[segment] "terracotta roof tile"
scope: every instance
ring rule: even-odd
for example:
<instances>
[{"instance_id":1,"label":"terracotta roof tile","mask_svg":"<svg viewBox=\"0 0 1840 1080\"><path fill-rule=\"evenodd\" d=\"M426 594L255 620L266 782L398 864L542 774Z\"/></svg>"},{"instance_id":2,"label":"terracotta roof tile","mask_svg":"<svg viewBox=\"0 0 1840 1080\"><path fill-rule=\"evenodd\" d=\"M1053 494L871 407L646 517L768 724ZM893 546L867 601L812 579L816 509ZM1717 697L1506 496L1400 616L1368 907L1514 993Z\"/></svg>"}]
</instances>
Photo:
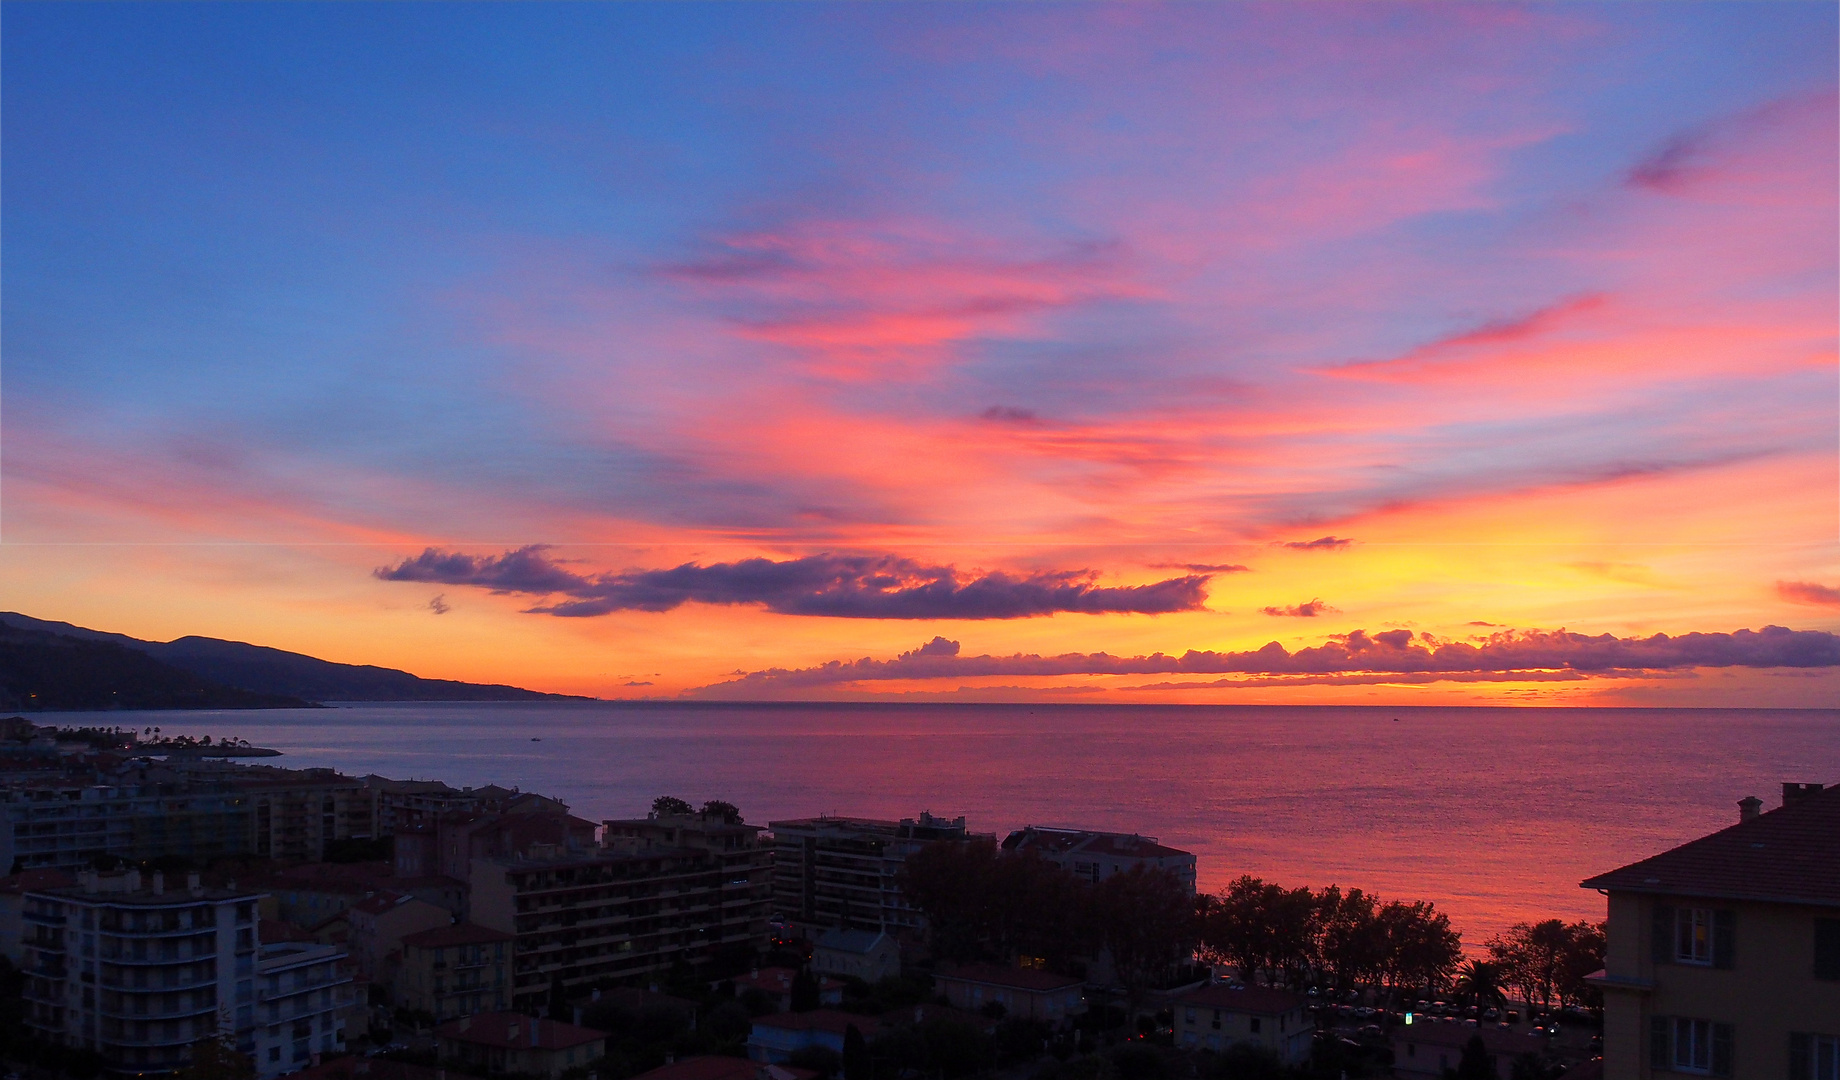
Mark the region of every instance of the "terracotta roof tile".
<instances>
[{"instance_id":1,"label":"terracotta roof tile","mask_svg":"<svg viewBox=\"0 0 1840 1080\"><path fill-rule=\"evenodd\" d=\"M1840 908L1840 786L1835 786L1649 858L1585 880L1580 885L1586 888L1736 900L1794 903Z\"/></svg>"},{"instance_id":2,"label":"terracotta roof tile","mask_svg":"<svg viewBox=\"0 0 1840 1080\"><path fill-rule=\"evenodd\" d=\"M547 1019L536 1019L514 1012L494 1012L481 1014L448 1023L437 1029L436 1034L441 1038L477 1045L504 1048L530 1049L533 1045L532 1036L535 1032L535 1048L553 1050L568 1048L605 1039L608 1033Z\"/></svg>"},{"instance_id":3,"label":"terracotta roof tile","mask_svg":"<svg viewBox=\"0 0 1840 1080\"><path fill-rule=\"evenodd\" d=\"M469 923L460 923L442 927L433 928L407 935L401 939L403 945L426 948L514 941L514 935Z\"/></svg>"},{"instance_id":4,"label":"terracotta roof tile","mask_svg":"<svg viewBox=\"0 0 1840 1080\"><path fill-rule=\"evenodd\" d=\"M1267 987L1253 987L1235 988L1222 983L1194 990L1175 999L1176 1005L1215 1008L1236 1012L1275 1016L1301 1008L1304 1001L1291 992Z\"/></svg>"}]
</instances>

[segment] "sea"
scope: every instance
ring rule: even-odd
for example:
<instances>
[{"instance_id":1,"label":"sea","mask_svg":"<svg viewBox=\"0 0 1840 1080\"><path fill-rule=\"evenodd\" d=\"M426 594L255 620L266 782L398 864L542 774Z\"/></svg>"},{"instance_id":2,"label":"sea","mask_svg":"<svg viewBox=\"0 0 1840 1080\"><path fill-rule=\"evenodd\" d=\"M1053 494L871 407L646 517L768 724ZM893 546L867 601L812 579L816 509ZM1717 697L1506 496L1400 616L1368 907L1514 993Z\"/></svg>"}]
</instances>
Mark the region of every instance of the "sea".
<instances>
[{"instance_id":1,"label":"sea","mask_svg":"<svg viewBox=\"0 0 1840 1080\"><path fill-rule=\"evenodd\" d=\"M1386 898L1430 901L1449 915L1470 952L1516 922L1604 918L1605 898L1579 881L1737 822L1738 800L1754 793L1774 808L1784 781L1840 782L1840 710L879 704L540 703L348 703L317 710L69 713L54 717L64 725L159 726L164 734L241 738L284 753L262 763L476 785L494 783L559 798L584 819L643 816L656 795L734 802L751 822L829 814L891 819L964 815L973 831L998 835L1031 824L1138 833L1197 854L1201 889L1215 891L1247 873L1279 884L1359 888Z\"/></svg>"}]
</instances>

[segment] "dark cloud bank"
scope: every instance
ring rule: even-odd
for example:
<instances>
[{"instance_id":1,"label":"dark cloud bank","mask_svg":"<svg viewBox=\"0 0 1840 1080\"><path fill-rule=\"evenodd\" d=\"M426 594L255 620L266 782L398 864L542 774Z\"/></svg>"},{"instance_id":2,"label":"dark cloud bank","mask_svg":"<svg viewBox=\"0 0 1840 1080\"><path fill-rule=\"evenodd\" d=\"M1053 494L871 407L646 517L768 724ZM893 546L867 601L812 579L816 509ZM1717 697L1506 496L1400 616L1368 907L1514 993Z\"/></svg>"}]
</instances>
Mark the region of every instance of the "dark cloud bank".
<instances>
[{"instance_id":1,"label":"dark cloud bank","mask_svg":"<svg viewBox=\"0 0 1840 1080\"><path fill-rule=\"evenodd\" d=\"M1552 631L1503 631L1478 643L1444 640L1402 629L1371 634L1358 630L1292 654L1275 641L1253 652L1190 651L1181 655L1115 656L1102 652L1055 655L961 656L958 643L941 637L890 660L833 661L814 668L761 670L695 693L725 697L852 682L1000 676L1199 674L1254 676L1359 677L1388 676L1384 681L1550 680L1555 671L1566 677L1649 674L1695 668L1827 668L1840 666L1840 637L1824 631L1799 631L1768 625L1761 630L1631 638Z\"/></svg>"},{"instance_id":2,"label":"dark cloud bank","mask_svg":"<svg viewBox=\"0 0 1840 1080\"><path fill-rule=\"evenodd\" d=\"M779 614L880 619L1008 619L1066 612L1159 614L1202 609L1208 575L1196 574L1138 586L1101 587L1089 571L1045 571L1021 575L996 572L964 577L952 566L928 566L895 556L822 554L780 562L759 558L703 566L690 562L674 568L582 575L550 559L539 544L489 557L430 549L374 572L379 579L486 588L495 592L565 598L528 609L557 616L588 617L629 610L663 612L690 602L730 605L757 604Z\"/></svg>"}]
</instances>

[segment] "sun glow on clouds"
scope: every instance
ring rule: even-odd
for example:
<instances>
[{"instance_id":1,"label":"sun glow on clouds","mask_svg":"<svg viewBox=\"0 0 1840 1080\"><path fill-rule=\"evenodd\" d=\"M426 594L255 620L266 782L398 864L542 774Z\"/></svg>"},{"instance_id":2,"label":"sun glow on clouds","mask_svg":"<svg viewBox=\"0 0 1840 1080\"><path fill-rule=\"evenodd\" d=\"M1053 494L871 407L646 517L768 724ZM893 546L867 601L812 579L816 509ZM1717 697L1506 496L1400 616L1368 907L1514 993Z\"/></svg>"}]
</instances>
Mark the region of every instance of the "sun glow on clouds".
<instances>
[{"instance_id":1,"label":"sun glow on clouds","mask_svg":"<svg viewBox=\"0 0 1840 1080\"><path fill-rule=\"evenodd\" d=\"M494 43L544 56L564 37L598 62L491 86L492 125L473 98L394 111L407 92L358 59L347 74L385 119L288 132L328 161L363 162L369 188L329 185L262 236L310 266L360 262L389 284L364 312L341 306L337 274L267 280L231 252L197 257L202 303L133 277L67 275L51 239L81 219L145 263L192 251L245 217L176 211L173 236L146 236L133 204L73 205L57 184L98 172L131 136L98 120L66 151L38 135L46 100L104 117L132 87L76 92L58 75L102 62L10 34L9 254L6 536L9 541L251 541L297 549L266 560L256 548L11 548L4 557L22 609L127 632L228 633L436 674L604 693L672 694L750 671L899 655L934 632L993 655L1255 650L1277 634L1292 653L1361 628L1463 636L1478 622L1628 637L1762 628L1840 629L1834 468L1836 119L1832 71L1801 43L1831 31L1832 12L1787 8L1737 29L1715 9L1246 7L811 11L718 43L693 21L629 27L613 12L496 28ZM1390 691L1462 696L1700 693L1689 672L1587 678L1338 671L1177 684L1090 674L966 683L969 693L1071 692L1188 700L1358 700ZM234 14L202 45L210 78L236 83L232 45L289 65L295 14ZM84 319L98 295L128 315L180 307L187 333L105 333ZM679 84L673 61L637 54L614 80L595 50L633 41L725 58ZM536 543L561 577L511 584L480 569ZM438 178L444 216L400 223L378 208L409 205ZM653 685L635 691L594 657L635 649ZM502 16L452 10L430 32L460 41ZM341 323L336 356L323 327L273 296L310 296ZM223 120L221 89L169 106L176 118ZM328 249L304 221L371 221ZM96 39L158 65L123 22ZM962 693L948 674L873 692ZM1761 669L1742 669L1735 686L1793 697ZM275 163L212 147L257 180ZM406 157L377 157L408 128L423 133ZM183 174L150 168L146 192L182 187ZM183 148L199 137L176 119L161 134ZM308 103L336 92L301 68Z\"/></svg>"}]
</instances>

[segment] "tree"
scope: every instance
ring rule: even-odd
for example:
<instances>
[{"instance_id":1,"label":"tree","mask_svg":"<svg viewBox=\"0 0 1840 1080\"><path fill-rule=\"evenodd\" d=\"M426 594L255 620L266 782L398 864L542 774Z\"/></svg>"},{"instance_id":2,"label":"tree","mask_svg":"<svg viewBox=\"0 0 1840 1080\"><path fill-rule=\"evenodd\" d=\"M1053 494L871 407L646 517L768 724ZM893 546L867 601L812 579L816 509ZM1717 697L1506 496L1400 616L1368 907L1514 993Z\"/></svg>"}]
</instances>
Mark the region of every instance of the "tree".
<instances>
[{"instance_id":1,"label":"tree","mask_svg":"<svg viewBox=\"0 0 1840 1080\"><path fill-rule=\"evenodd\" d=\"M1170 870L1139 867L1110 875L1090 890L1089 909L1093 925L1091 938L1110 953L1118 979L1124 986L1135 1008L1145 992L1164 984L1165 977L1194 953L1199 937L1193 897L1189 887Z\"/></svg>"},{"instance_id":2,"label":"tree","mask_svg":"<svg viewBox=\"0 0 1840 1080\"><path fill-rule=\"evenodd\" d=\"M844 1080L870 1080L872 1064L867 1044L859 1028L853 1023L847 1026L843 1043L842 1058L842 1068Z\"/></svg>"},{"instance_id":3,"label":"tree","mask_svg":"<svg viewBox=\"0 0 1840 1080\"><path fill-rule=\"evenodd\" d=\"M1567 940L1561 966L1561 975L1557 991L1562 1003L1601 1008L1603 995L1598 988L1585 981L1585 977L1604 968L1607 941L1605 924L1580 921L1567 926Z\"/></svg>"},{"instance_id":4,"label":"tree","mask_svg":"<svg viewBox=\"0 0 1840 1080\"><path fill-rule=\"evenodd\" d=\"M1518 924L1487 942L1490 958L1501 967L1505 981L1516 987L1530 1005L1537 1001L1543 1009L1548 1009L1566 992L1581 993L1586 987L1581 978L1602 965L1601 931L1592 924L1582 922L1568 926L1557 918L1533 924ZM1573 972L1582 965L1584 970Z\"/></svg>"},{"instance_id":5,"label":"tree","mask_svg":"<svg viewBox=\"0 0 1840 1080\"><path fill-rule=\"evenodd\" d=\"M1506 1003L1506 995L1503 987L1501 966L1494 961L1480 960L1469 960L1458 972L1454 988L1459 1000L1478 1006L1500 1006Z\"/></svg>"},{"instance_id":6,"label":"tree","mask_svg":"<svg viewBox=\"0 0 1840 1080\"><path fill-rule=\"evenodd\" d=\"M694 807L688 802L680 798L665 795L654 798L651 809L655 816L685 816L695 813Z\"/></svg>"},{"instance_id":7,"label":"tree","mask_svg":"<svg viewBox=\"0 0 1840 1080\"><path fill-rule=\"evenodd\" d=\"M1472 1035L1463 1048L1459 1063L1454 1073L1456 1080L1496 1080L1497 1074L1492 1057L1488 1052L1480 1035Z\"/></svg>"},{"instance_id":8,"label":"tree","mask_svg":"<svg viewBox=\"0 0 1840 1080\"><path fill-rule=\"evenodd\" d=\"M741 812L736 805L722 800L708 800L702 805L701 814L706 818L719 818L726 824L740 824L743 820Z\"/></svg>"},{"instance_id":9,"label":"tree","mask_svg":"<svg viewBox=\"0 0 1840 1080\"><path fill-rule=\"evenodd\" d=\"M1220 895L1218 904L1208 905L1201 937L1209 957L1234 964L1245 978L1265 975L1274 982L1286 982L1306 968L1313 948L1316 899L1307 887L1289 890L1247 874L1230 884Z\"/></svg>"},{"instance_id":10,"label":"tree","mask_svg":"<svg viewBox=\"0 0 1840 1080\"><path fill-rule=\"evenodd\" d=\"M255 1063L247 1056L239 1052L228 1034L198 1041L191 1046L189 1063L177 1072L175 1080L254 1080L256 1073Z\"/></svg>"},{"instance_id":11,"label":"tree","mask_svg":"<svg viewBox=\"0 0 1840 1080\"><path fill-rule=\"evenodd\" d=\"M1085 893L1089 887L1073 875L1036 857L1002 855L990 839L931 844L905 860L900 885L909 902L926 916L932 931L934 953L944 959L962 962L988 960L1009 964L1019 955L1041 957L1054 967L1089 949Z\"/></svg>"},{"instance_id":12,"label":"tree","mask_svg":"<svg viewBox=\"0 0 1840 1080\"><path fill-rule=\"evenodd\" d=\"M814 1011L820 1007L821 999L821 985L817 977L807 968L801 968L795 975L789 990L791 1011L797 1013Z\"/></svg>"}]
</instances>

